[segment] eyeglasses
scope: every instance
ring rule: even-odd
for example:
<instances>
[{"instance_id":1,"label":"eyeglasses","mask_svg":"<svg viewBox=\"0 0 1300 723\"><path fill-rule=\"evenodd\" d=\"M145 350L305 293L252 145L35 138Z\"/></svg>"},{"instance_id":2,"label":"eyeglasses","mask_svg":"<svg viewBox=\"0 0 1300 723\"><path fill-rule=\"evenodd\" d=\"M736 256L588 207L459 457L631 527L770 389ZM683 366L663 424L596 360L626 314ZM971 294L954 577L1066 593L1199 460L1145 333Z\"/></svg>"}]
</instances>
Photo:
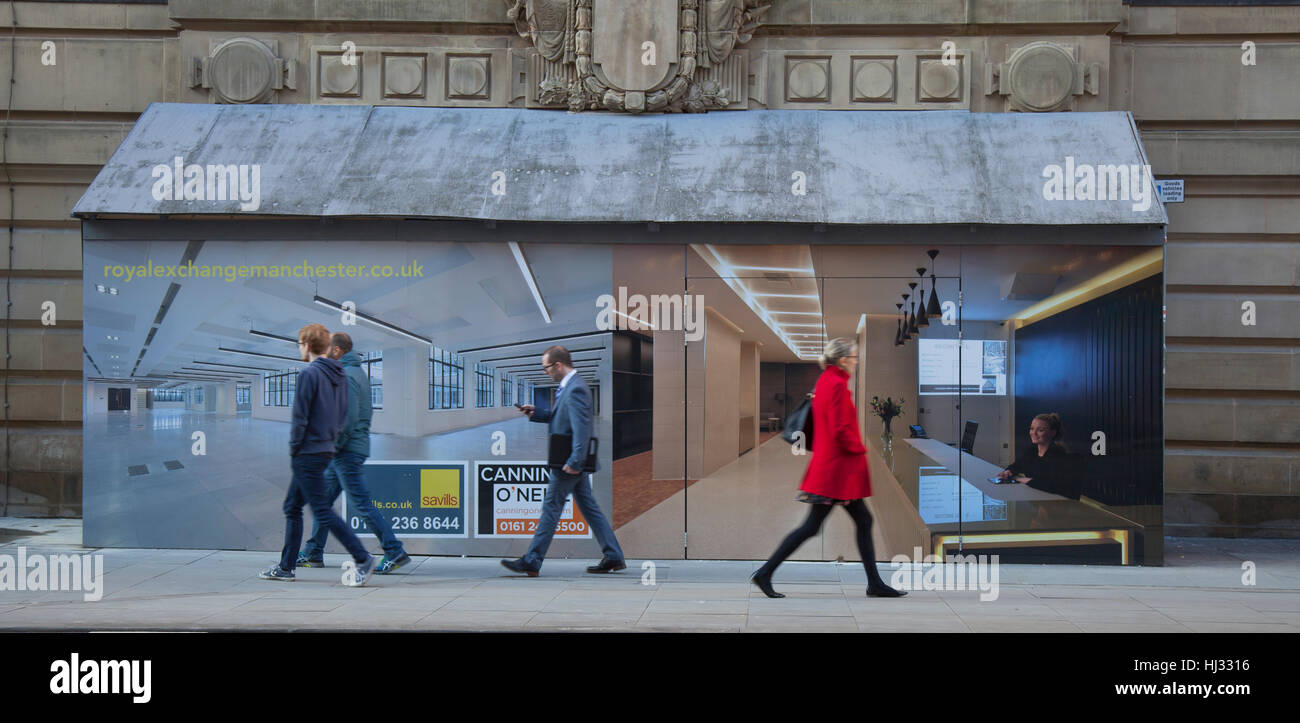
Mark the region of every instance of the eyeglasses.
<instances>
[{"instance_id":1,"label":"eyeglasses","mask_svg":"<svg viewBox=\"0 0 1300 723\"><path fill-rule=\"evenodd\" d=\"M550 370L548 369L558 364L555 362L553 362L549 364L544 364L541 369L545 372Z\"/></svg>"}]
</instances>

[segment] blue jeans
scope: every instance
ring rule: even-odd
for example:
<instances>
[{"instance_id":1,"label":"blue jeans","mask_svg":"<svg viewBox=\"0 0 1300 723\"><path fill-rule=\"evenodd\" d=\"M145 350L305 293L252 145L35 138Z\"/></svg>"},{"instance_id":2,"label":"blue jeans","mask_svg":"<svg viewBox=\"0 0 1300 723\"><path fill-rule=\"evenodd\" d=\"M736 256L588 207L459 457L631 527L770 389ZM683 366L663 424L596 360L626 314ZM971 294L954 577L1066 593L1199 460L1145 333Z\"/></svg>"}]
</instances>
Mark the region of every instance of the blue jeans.
<instances>
[{"instance_id":1,"label":"blue jeans","mask_svg":"<svg viewBox=\"0 0 1300 723\"><path fill-rule=\"evenodd\" d=\"M331 506L345 489L351 506L364 516L370 528L379 540L388 559L394 559L404 554L403 544L396 538L386 517L373 505L363 477L363 467L366 457L355 452L343 452L336 455L324 473L325 493ZM314 523L312 534L303 547L303 552L308 558L317 559L322 557L327 539L328 531L318 518Z\"/></svg>"},{"instance_id":2,"label":"blue jeans","mask_svg":"<svg viewBox=\"0 0 1300 723\"><path fill-rule=\"evenodd\" d=\"M543 501L541 514L537 528L528 550L521 560L534 569L540 569L553 538L565 502L570 495L590 526L597 541L600 545L605 559L623 561L624 557L610 524L599 507L586 474L570 475L559 469L553 469Z\"/></svg>"},{"instance_id":3,"label":"blue jeans","mask_svg":"<svg viewBox=\"0 0 1300 723\"><path fill-rule=\"evenodd\" d=\"M305 504L310 504L315 519L323 524L345 547L357 563L362 563L371 557L356 536L333 510L330 502L326 496L323 474L332 459L326 454L299 454L291 458L292 478L283 506L286 522L285 540L280 563L281 570L292 571L295 567L303 533L302 509Z\"/></svg>"}]
</instances>

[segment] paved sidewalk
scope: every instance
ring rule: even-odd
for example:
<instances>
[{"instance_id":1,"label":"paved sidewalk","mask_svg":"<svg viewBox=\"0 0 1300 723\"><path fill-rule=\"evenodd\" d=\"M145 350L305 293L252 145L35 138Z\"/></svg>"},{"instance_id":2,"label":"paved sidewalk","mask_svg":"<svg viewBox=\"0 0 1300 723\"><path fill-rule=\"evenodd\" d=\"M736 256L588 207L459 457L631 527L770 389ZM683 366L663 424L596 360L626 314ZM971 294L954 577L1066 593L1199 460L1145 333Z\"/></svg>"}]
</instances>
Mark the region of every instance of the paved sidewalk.
<instances>
[{"instance_id":1,"label":"paved sidewalk","mask_svg":"<svg viewBox=\"0 0 1300 723\"><path fill-rule=\"evenodd\" d=\"M757 562L699 561L654 561L654 585L643 584L642 560L630 560L627 571L605 577L584 574L592 560L548 559L540 578L513 577L492 558L420 557L394 575L377 577L363 589L340 584L341 555L326 555L329 568L299 570L296 583L274 583L255 577L276 558L276 553L196 550L83 549L80 521L0 518L0 556L15 559L21 546L28 554L103 554L103 599L87 602L82 592L0 590L0 630L281 630L901 632L1300 632L1300 541L1262 540L1171 539L1166 544L1166 567L1136 568L1060 565L1001 565L997 600L981 601L978 590L916 590L902 600L865 598L865 574L859 564L789 562L781 567L773 584L789 597L769 600L746 582ZM1256 585L1242 585L1243 561L1255 564ZM881 573L889 581L895 568L882 563Z\"/></svg>"}]
</instances>

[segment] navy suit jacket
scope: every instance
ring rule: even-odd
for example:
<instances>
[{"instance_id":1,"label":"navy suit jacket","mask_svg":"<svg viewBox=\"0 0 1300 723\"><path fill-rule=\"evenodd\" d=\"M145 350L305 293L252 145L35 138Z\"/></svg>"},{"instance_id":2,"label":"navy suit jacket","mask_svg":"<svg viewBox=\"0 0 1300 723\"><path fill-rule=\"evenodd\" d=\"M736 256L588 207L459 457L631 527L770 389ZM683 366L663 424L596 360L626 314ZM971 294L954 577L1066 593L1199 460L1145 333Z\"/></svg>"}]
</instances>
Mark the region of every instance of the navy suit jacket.
<instances>
[{"instance_id":1,"label":"navy suit jacket","mask_svg":"<svg viewBox=\"0 0 1300 723\"><path fill-rule=\"evenodd\" d=\"M592 396L589 386L579 375L575 374L558 394L553 409L545 411L538 409L530 417L532 422L547 423L549 434L573 435L572 451L566 463L572 469L582 470L586 460L589 439L593 436L593 422Z\"/></svg>"}]
</instances>

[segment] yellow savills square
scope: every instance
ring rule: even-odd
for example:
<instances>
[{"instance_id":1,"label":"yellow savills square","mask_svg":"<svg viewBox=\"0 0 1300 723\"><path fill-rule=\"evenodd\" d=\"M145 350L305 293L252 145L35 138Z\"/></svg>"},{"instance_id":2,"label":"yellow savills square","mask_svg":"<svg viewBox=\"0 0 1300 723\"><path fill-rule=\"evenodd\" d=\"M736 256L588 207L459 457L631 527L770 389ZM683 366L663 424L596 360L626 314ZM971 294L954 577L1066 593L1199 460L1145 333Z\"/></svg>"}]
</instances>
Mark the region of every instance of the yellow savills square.
<instances>
[{"instance_id":1,"label":"yellow savills square","mask_svg":"<svg viewBox=\"0 0 1300 723\"><path fill-rule=\"evenodd\" d=\"M460 506L459 492L460 488L460 471L455 469L421 469L420 474L420 484L421 508L452 508Z\"/></svg>"}]
</instances>

